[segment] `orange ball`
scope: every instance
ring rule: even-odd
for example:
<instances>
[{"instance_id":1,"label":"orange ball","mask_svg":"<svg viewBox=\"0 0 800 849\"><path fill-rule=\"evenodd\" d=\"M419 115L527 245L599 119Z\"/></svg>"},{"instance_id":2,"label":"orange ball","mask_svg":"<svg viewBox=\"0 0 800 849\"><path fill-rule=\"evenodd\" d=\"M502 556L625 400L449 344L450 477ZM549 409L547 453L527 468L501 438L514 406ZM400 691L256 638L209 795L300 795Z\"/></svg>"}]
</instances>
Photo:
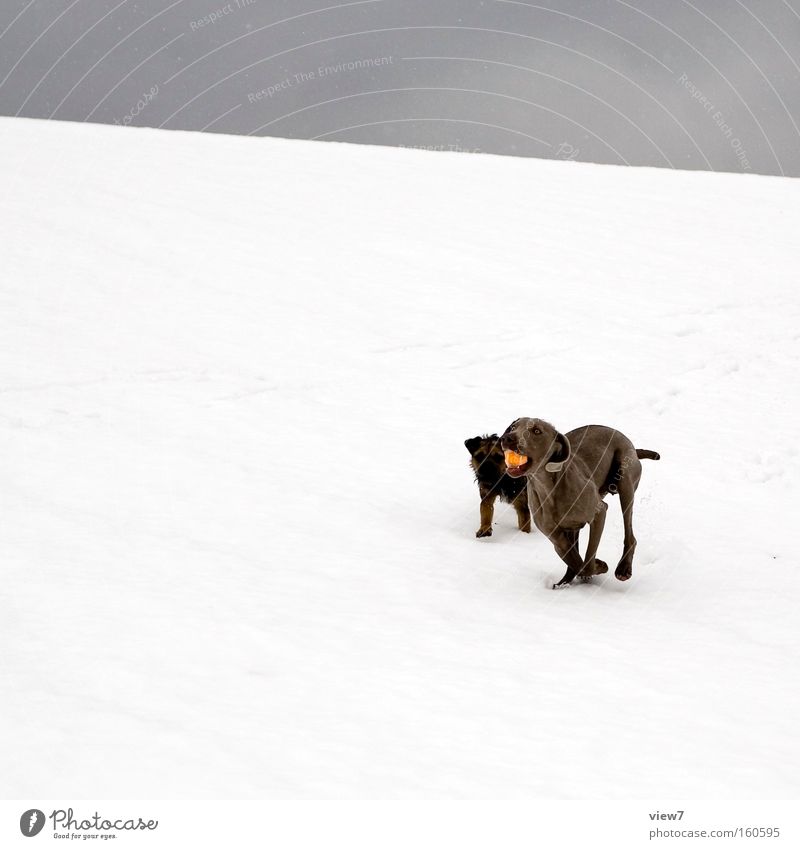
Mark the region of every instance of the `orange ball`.
<instances>
[{"instance_id":1,"label":"orange ball","mask_svg":"<svg viewBox=\"0 0 800 849\"><path fill-rule=\"evenodd\" d=\"M528 460L527 456L508 450L504 451L506 466L515 467L524 465Z\"/></svg>"}]
</instances>

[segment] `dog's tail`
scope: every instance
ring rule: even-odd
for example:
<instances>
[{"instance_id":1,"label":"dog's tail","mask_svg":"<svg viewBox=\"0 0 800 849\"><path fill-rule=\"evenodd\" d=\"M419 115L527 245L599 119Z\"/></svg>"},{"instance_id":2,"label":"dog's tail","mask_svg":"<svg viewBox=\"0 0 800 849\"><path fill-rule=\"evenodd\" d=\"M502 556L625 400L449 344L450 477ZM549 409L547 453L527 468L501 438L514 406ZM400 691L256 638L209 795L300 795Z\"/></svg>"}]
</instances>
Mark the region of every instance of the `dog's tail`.
<instances>
[{"instance_id":1,"label":"dog's tail","mask_svg":"<svg viewBox=\"0 0 800 849\"><path fill-rule=\"evenodd\" d=\"M636 456L640 459L660 460L660 454L654 451L649 450L645 449L636 449Z\"/></svg>"}]
</instances>

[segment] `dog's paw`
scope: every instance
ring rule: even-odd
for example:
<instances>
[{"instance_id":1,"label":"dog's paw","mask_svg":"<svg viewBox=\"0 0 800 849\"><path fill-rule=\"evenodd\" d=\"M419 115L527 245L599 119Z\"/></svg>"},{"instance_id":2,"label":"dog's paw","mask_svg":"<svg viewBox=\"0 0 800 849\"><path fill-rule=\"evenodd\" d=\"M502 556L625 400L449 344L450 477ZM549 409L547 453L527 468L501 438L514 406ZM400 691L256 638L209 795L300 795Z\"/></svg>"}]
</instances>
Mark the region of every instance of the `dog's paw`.
<instances>
[{"instance_id":1,"label":"dog's paw","mask_svg":"<svg viewBox=\"0 0 800 849\"><path fill-rule=\"evenodd\" d=\"M525 533L531 533L531 528L530 524L527 524L519 526L519 530Z\"/></svg>"},{"instance_id":2,"label":"dog's paw","mask_svg":"<svg viewBox=\"0 0 800 849\"><path fill-rule=\"evenodd\" d=\"M593 562L590 564L581 572L579 576L582 582L587 583L594 576L604 574L608 572L608 565L603 561L595 558Z\"/></svg>"},{"instance_id":3,"label":"dog's paw","mask_svg":"<svg viewBox=\"0 0 800 849\"><path fill-rule=\"evenodd\" d=\"M626 581L630 579L632 575L632 564L622 562L617 567L615 571L615 577L621 581Z\"/></svg>"},{"instance_id":4,"label":"dog's paw","mask_svg":"<svg viewBox=\"0 0 800 849\"><path fill-rule=\"evenodd\" d=\"M476 538L488 537L492 536L492 528L490 527L488 528L479 528L475 533Z\"/></svg>"}]
</instances>

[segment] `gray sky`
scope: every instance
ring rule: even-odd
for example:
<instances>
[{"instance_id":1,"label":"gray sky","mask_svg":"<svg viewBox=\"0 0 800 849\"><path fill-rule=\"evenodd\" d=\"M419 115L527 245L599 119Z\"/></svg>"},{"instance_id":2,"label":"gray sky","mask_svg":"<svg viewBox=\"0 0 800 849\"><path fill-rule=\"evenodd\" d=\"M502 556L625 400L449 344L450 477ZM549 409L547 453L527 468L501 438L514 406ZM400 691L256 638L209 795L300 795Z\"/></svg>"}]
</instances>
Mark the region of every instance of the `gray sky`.
<instances>
[{"instance_id":1,"label":"gray sky","mask_svg":"<svg viewBox=\"0 0 800 849\"><path fill-rule=\"evenodd\" d=\"M4 0L0 5L0 114L145 126L459 150L625 164L800 176L800 0L508 0L363 0L338 4L331 0Z\"/></svg>"}]
</instances>

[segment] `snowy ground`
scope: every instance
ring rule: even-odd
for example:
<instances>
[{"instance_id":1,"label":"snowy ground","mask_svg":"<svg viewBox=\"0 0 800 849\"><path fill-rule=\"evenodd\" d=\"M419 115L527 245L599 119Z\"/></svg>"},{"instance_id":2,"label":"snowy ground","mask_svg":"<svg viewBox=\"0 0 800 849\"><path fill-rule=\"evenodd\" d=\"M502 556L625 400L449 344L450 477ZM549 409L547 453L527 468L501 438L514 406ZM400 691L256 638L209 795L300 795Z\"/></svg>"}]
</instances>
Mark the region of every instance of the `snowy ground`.
<instances>
[{"instance_id":1,"label":"snowy ground","mask_svg":"<svg viewBox=\"0 0 800 849\"><path fill-rule=\"evenodd\" d=\"M0 280L0 796L54 798L257 797L796 797L800 791L799 572L794 531L800 478L798 426L800 184L786 180L2 119L0 123L2 268ZM479 511L463 439L503 427L519 415L540 415L565 430L590 422L614 425L663 459L645 464L635 519L639 546L631 582L606 577L556 593L547 588L564 571L545 538L518 534L510 508L499 509L493 538L475 540ZM599 555L614 566L621 550L619 506L613 499Z\"/></svg>"}]
</instances>

